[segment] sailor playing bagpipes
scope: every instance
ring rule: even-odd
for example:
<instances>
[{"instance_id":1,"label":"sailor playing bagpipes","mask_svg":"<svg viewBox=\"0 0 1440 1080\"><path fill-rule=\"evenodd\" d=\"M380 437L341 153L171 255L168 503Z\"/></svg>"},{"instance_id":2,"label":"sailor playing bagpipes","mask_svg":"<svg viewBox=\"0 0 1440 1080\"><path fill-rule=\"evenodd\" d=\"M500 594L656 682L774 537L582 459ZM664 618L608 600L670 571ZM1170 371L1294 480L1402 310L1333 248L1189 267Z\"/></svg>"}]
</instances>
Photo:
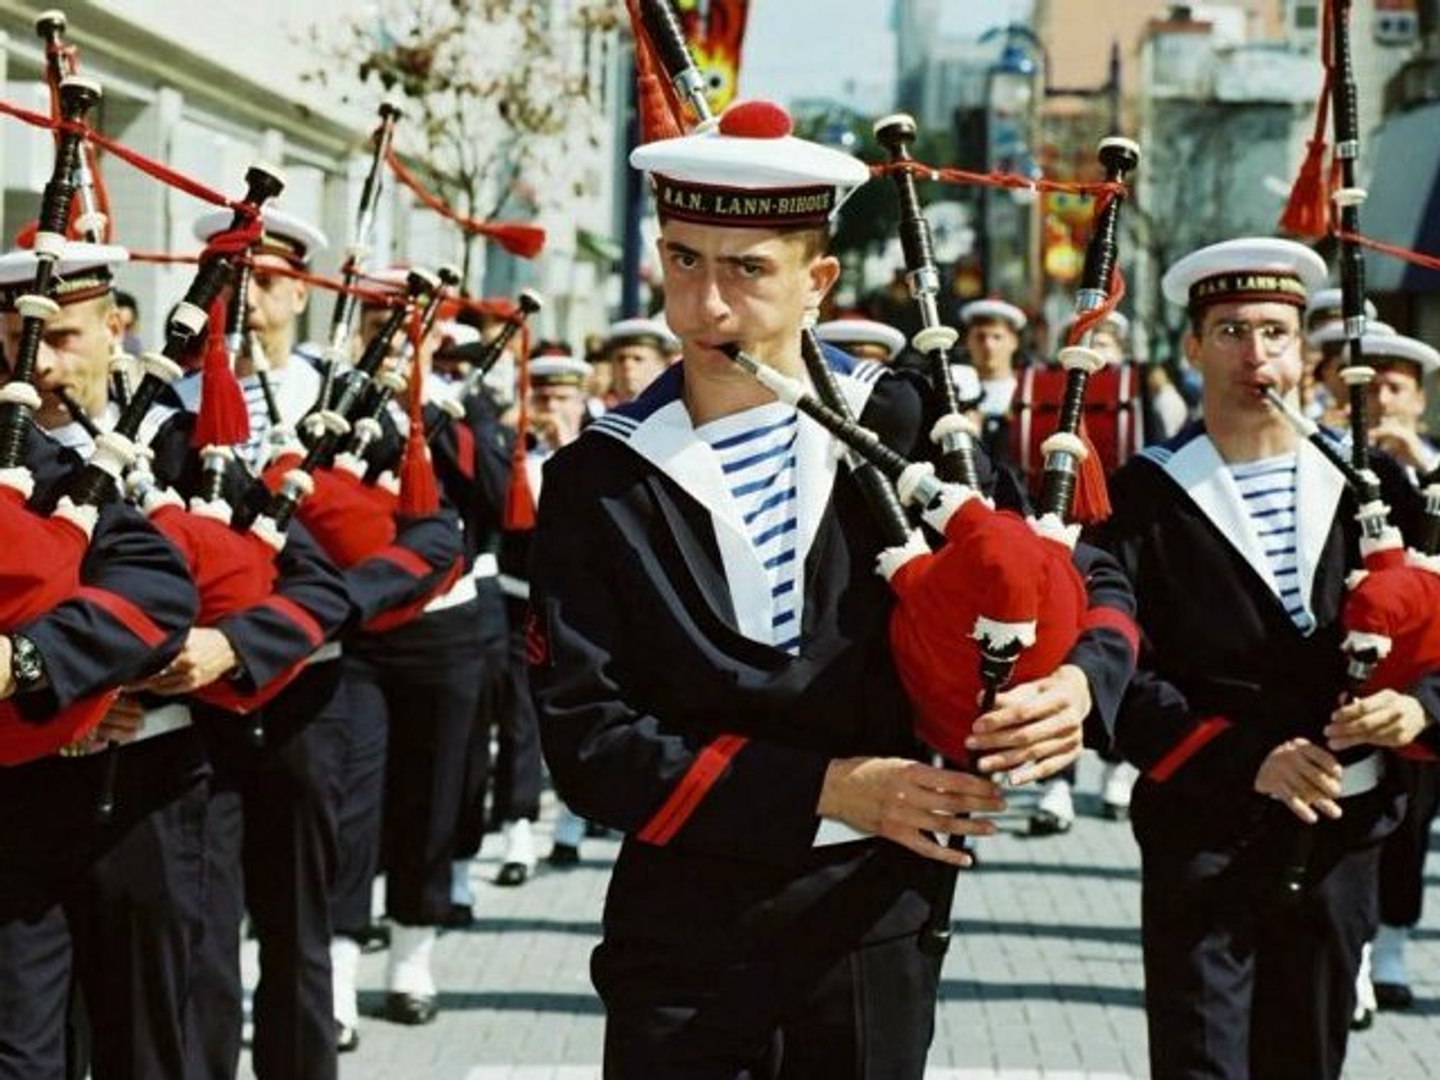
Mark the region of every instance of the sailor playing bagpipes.
<instances>
[{"instance_id":1,"label":"sailor playing bagpipes","mask_svg":"<svg viewBox=\"0 0 1440 1080\"><path fill-rule=\"evenodd\" d=\"M208 770L202 745L183 708L152 716L117 749L126 721L107 727L106 710L120 687L152 674L175 657L198 610L198 598L178 553L156 530L110 493L91 503L74 491L85 467L86 435L65 409L63 398L84 382L94 409L104 409L104 377L112 341L119 339L109 276L124 251L66 242L83 118L100 94L95 84L75 77L58 87L62 118L70 124L57 139L56 167L44 194L33 249L0 258L0 316L7 382L0 394L0 462L6 518L5 635L0 642L0 911L0 1076L55 1078L66 1076L66 1009L73 984L87 1000L95 1069L181 1076L184 1069L184 1004L203 897L201 824ZM101 373L99 391L80 375L94 363Z\"/></svg>"},{"instance_id":2,"label":"sailor playing bagpipes","mask_svg":"<svg viewBox=\"0 0 1440 1080\"><path fill-rule=\"evenodd\" d=\"M749 1069L757 1075L921 1075L931 1034L941 952L917 944L934 906L936 870L969 861L933 833L984 834L994 826L968 814L1002 807L1000 787L977 773L926 765L891 651L887 624L895 601L874 566L888 539L852 469L825 430L736 365L735 352L789 377L801 377L804 326L839 272L825 251L831 212L869 172L851 157L792 137L783 109L744 102L701 133L650 143L631 159L651 175L659 211L668 326L681 338L683 357L633 402L610 412L547 462L532 564L530 675L548 762L559 793L579 814L627 833L612 879L592 975L607 1009L606 1070L617 1077L664 1077ZM1078 753L1080 725L1108 678L1074 670L1002 696L974 745L978 767L1057 768ZM829 352L837 392L882 442L913 452L925 450L923 388L909 378Z\"/></svg>"}]
</instances>

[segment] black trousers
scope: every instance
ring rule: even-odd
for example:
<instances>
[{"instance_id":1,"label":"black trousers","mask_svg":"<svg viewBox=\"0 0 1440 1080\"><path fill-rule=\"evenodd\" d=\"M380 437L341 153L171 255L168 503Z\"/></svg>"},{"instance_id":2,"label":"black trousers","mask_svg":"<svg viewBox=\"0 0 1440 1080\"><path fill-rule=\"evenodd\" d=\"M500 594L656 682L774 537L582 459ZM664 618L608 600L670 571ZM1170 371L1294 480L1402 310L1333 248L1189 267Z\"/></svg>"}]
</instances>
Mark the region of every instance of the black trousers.
<instances>
[{"instance_id":1,"label":"black trousers","mask_svg":"<svg viewBox=\"0 0 1440 1080\"><path fill-rule=\"evenodd\" d=\"M97 825L94 810L107 766L104 755L75 759L53 758L0 772L0 1078L7 1080L62 1080L66 1075L66 1012L73 978L87 1007L90 1063L94 1080L179 1080L186 1077L186 1007L195 955L202 935L205 889L204 837L208 794L203 750L194 730L179 730L116 752L114 817Z\"/></svg>"},{"instance_id":2,"label":"black trousers","mask_svg":"<svg viewBox=\"0 0 1440 1080\"><path fill-rule=\"evenodd\" d=\"M507 713L513 692L508 665L509 634L506 626L505 603L493 578L479 583L479 598L482 614L478 646L480 659L476 669L478 687L474 720L469 733L459 819L457 823L455 859L472 859L481 848L486 830L502 822L523 817L538 819L540 790L537 759L533 797L527 792L518 793L521 803L517 808L510 764L506 744ZM498 755L491 755L492 734L498 734ZM493 788L495 800L493 810L486 809ZM538 731L533 752L539 758Z\"/></svg>"},{"instance_id":3,"label":"black trousers","mask_svg":"<svg viewBox=\"0 0 1440 1080\"><path fill-rule=\"evenodd\" d=\"M504 671L504 696L499 713L493 817L497 823L522 819L538 820L544 772L537 717L529 693L524 626L524 607L512 601L508 608L511 624L506 645L508 658Z\"/></svg>"},{"instance_id":4,"label":"black trousers","mask_svg":"<svg viewBox=\"0 0 1440 1080\"><path fill-rule=\"evenodd\" d=\"M908 936L856 949L838 958L787 954L744 960L699 962L693 949L605 940L592 955L592 977L607 1010L603 1075L612 1080L921 1080L932 1035L941 959L922 953L914 936Z\"/></svg>"},{"instance_id":5,"label":"black trousers","mask_svg":"<svg viewBox=\"0 0 1440 1080\"><path fill-rule=\"evenodd\" d=\"M1279 887L1291 826L1277 804L1269 825L1224 850L1194 852L1164 843L1160 830L1142 842L1142 931L1151 1071L1156 1080L1185 1077L1269 1078L1274 1077L1336 1078L1341 1072L1355 999L1355 981L1363 944L1373 936L1377 921L1375 874L1378 866L1381 804L1394 801L1389 793L1377 792L1345 801L1346 817L1317 833L1305 890L1296 905L1282 902Z\"/></svg>"},{"instance_id":6,"label":"black trousers","mask_svg":"<svg viewBox=\"0 0 1440 1080\"><path fill-rule=\"evenodd\" d=\"M263 746L257 748L249 741L250 720L226 715L211 716L203 726L217 771L207 835L212 891L192 1005L197 1027L193 1076L228 1080L235 1075L241 1047L243 1007L239 958L241 917L248 908L259 947L260 976L254 997L252 1059L257 1077L329 1079L337 1076L330 959L330 892L337 864L337 811L346 718L343 696L337 692L338 660L305 673L265 711Z\"/></svg>"},{"instance_id":7,"label":"black trousers","mask_svg":"<svg viewBox=\"0 0 1440 1080\"><path fill-rule=\"evenodd\" d=\"M1424 892L1424 865L1429 848L1431 828L1440 805L1440 778L1433 763L1412 761L1392 756L1388 767L1398 773L1407 797L1406 814L1399 827L1385 840L1381 850L1379 873L1379 921L1390 926L1414 927L1420 922Z\"/></svg>"},{"instance_id":8,"label":"black trousers","mask_svg":"<svg viewBox=\"0 0 1440 1080\"><path fill-rule=\"evenodd\" d=\"M342 661L343 694L347 715L341 750L341 789L337 814L338 844L336 877L331 896L331 921L334 935L360 936L371 923L374 883L379 865L388 732L384 697L376 667L358 656L347 653Z\"/></svg>"}]
</instances>

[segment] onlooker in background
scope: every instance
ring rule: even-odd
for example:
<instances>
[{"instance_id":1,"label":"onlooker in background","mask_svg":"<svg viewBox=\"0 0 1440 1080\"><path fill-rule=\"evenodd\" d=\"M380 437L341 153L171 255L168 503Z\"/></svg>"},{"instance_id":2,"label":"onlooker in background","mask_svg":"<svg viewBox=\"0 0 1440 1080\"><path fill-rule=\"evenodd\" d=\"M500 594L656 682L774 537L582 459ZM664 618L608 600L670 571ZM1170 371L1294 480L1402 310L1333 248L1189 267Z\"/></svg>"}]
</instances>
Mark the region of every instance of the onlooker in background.
<instances>
[{"instance_id":1,"label":"onlooker in background","mask_svg":"<svg viewBox=\"0 0 1440 1080\"><path fill-rule=\"evenodd\" d=\"M853 314L846 314L829 321L820 323L815 328L815 333L821 341L837 346L855 358L872 360L882 363L892 363L905 349L907 342L903 333L891 326Z\"/></svg>"},{"instance_id":2,"label":"onlooker in background","mask_svg":"<svg viewBox=\"0 0 1440 1080\"><path fill-rule=\"evenodd\" d=\"M115 306L120 318L121 334L121 344L125 353L132 356L139 356L143 346L139 335L140 327L140 318L138 304L134 296L128 292L116 289L114 293Z\"/></svg>"},{"instance_id":3,"label":"onlooker in background","mask_svg":"<svg viewBox=\"0 0 1440 1080\"><path fill-rule=\"evenodd\" d=\"M980 441L993 460L1008 460L1008 429L1010 409L1017 383L1016 370L1021 334L1027 323L1025 313L1014 305L1000 299L981 299L965 304L959 311L966 351L979 377L983 393L980 409L984 419Z\"/></svg>"},{"instance_id":4,"label":"onlooker in background","mask_svg":"<svg viewBox=\"0 0 1440 1080\"><path fill-rule=\"evenodd\" d=\"M624 319L611 325L607 331L604 347L604 356L610 367L611 388L609 405L622 404L637 396L678 357L679 342L664 322L658 319Z\"/></svg>"}]
</instances>

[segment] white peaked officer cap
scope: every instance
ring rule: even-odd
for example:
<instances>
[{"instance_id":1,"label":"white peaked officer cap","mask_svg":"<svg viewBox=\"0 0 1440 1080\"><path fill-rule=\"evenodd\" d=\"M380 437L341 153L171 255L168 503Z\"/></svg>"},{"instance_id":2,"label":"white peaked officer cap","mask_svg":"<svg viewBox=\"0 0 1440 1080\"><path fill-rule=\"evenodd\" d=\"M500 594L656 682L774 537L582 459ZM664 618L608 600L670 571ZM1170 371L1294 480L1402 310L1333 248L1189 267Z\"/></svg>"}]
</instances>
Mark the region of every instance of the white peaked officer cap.
<instances>
[{"instance_id":1,"label":"white peaked officer cap","mask_svg":"<svg viewBox=\"0 0 1440 1080\"><path fill-rule=\"evenodd\" d=\"M680 349L680 342L664 321L656 318L631 318L615 322L608 327L605 335L604 346L607 350L626 344L651 344L668 355Z\"/></svg>"},{"instance_id":2,"label":"white peaked officer cap","mask_svg":"<svg viewBox=\"0 0 1440 1080\"><path fill-rule=\"evenodd\" d=\"M1307 328L1329 320L1343 319L1343 298L1342 289L1338 287L1326 287L1311 292L1306 301L1304 312L1304 321ZM1378 313L1376 307L1370 299L1366 298L1364 304L1364 312L1368 320L1376 318Z\"/></svg>"},{"instance_id":3,"label":"white peaked officer cap","mask_svg":"<svg viewBox=\"0 0 1440 1080\"><path fill-rule=\"evenodd\" d=\"M870 177L869 167L851 155L793 136L791 116L775 103L756 100L730 104L713 128L640 146L630 154L630 165L651 175L656 204L661 217L709 225L777 229L825 226L847 196Z\"/></svg>"},{"instance_id":4,"label":"white peaked officer cap","mask_svg":"<svg viewBox=\"0 0 1440 1080\"><path fill-rule=\"evenodd\" d=\"M312 257L328 248L328 240L322 231L296 216L268 205L261 209L262 235L255 253L276 255L301 265L308 264ZM231 227L234 216L230 209L219 209L201 214L193 224L195 238L203 242Z\"/></svg>"},{"instance_id":5,"label":"white peaked officer cap","mask_svg":"<svg viewBox=\"0 0 1440 1080\"><path fill-rule=\"evenodd\" d=\"M113 268L129 259L128 250L116 245L104 245L81 242L68 242L54 268L56 281L53 298L61 305L78 303L104 295L111 288ZM37 267L37 257L32 250L22 249L9 252L0 257L0 311L12 311L17 298L32 291Z\"/></svg>"},{"instance_id":6,"label":"white peaked officer cap","mask_svg":"<svg viewBox=\"0 0 1440 1080\"><path fill-rule=\"evenodd\" d=\"M1422 378L1440 372L1440 353L1424 342L1392 332L1388 334L1368 332L1362 338L1362 350L1366 360L1381 363L1398 360L1412 362L1418 366Z\"/></svg>"},{"instance_id":7,"label":"white peaked officer cap","mask_svg":"<svg viewBox=\"0 0 1440 1080\"><path fill-rule=\"evenodd\" d=\"M592 365L584 360L572 356L558 355L547 355L529 359L529 376L532 387L547 386L585 386L592 372Z\"/></svg>"},{"instance_id":8,"label":"white peaked officer cap","mask_svg":"<svg viewBox=\"0 0 1440 1080\"><path fill-rule=\"evenodd\" d=\"M858 344L878 346L886 349L890 359L896 358L906 345L906 338L901 331L884 323L856 317L844 317L817 324L814 331L820 340L839 346Z\"/></svg>"},{"instance_id":9,"label":"white peaked officer cap","mask_svg":"<svg viewBox=\"0 0 1440 1080\"><path fill-rule=\"evenodd\" d=\"M968 327L974 322L984 320L998 320L1007 323L1017 334L1027 326L1027 317L1019 307L1006 301L994 298L985 298L968 302L959 309L959 316L961 323Z\"/></svg>"},{"instance_id":10,"label":"white peaked officer cap","mask_svg":"<svg viewBox=\"0 0 1440 1080\"><path fill-rule=\"evenodd\" d=\"M1202 248L1183 257L1169 268L1162 279L1162 290L1167 300L1195 311L1215 303L1230 302L1280 302L1303 308L1309 295L1326 281L1326 265L1312 249L1293 241L1262 236L1225 241Z\"/></svg>"}]
</instances>

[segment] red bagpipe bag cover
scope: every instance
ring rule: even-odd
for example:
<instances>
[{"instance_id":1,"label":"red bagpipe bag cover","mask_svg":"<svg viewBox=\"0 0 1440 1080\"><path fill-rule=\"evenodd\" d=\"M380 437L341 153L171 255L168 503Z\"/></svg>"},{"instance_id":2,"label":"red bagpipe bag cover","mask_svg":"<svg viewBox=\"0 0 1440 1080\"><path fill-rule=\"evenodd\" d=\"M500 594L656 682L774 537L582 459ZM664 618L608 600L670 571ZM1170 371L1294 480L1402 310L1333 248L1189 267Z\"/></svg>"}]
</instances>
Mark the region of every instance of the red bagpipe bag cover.
<instances>
[{"instance_id":1,"label":"red bagpipe bag cover","mask_svg":"<svg viewBox=\"0 0 1440 1080\"><path fill-rule=\"evenodd\" d=\"M1412 561L1406 551L1397 547L1369 553L1365 558L1366 572L1353 581L1342 607L1341 622L1346 632L1374 635L1390 639L1390 651L1376 665L1362 691L1367 694L1389 687L1405 694L1421 677L1440 668L1440 568ZM1403 756L1434 761L1436 755L1416 742L1398 750Z\"/></svg>"},{"instance_id":2,"label":"red bagpipe bag cover","mask_svg":"<svg viewBox=\"0 0 1440 1080\"><path fill-rule=\"evenodd\" d=\"M85 530L62 515L39 515L25 505L25 496L10 486L0 486L0 533L6 540L0 555L0 632L15 631L74 595L81 589L80 568L90 540ZM99 724L117 695L113 689L86 696L48 717L26 719L12 699L0 702L0 765L18 765L53 753L91 733Z\"/></svg>"},{"instance_id":3,"label":"red bagpipe bag cover","mask_svg":"<svg viewBox=\"0 0 1440 1080\"><path fill-rule=\"evenodd\" d=\"M964 744L977 714L982 688L976 619L1035 624L1035 642L1021 651L1009 682L1014 685L1048 675L1063 662L1079 635L1087 606L1085 586L1066 543L1036 532L1029 521L1015 513L995 510L978 498L970 498L953 514L945 528L946 543L937 551L910 559L893 574L890 584L898 596L890 621L890 638L898 672L917 713L917 730L922 740L949 760L964 765L969 756Z\"/></svg>"}]
</instances>

